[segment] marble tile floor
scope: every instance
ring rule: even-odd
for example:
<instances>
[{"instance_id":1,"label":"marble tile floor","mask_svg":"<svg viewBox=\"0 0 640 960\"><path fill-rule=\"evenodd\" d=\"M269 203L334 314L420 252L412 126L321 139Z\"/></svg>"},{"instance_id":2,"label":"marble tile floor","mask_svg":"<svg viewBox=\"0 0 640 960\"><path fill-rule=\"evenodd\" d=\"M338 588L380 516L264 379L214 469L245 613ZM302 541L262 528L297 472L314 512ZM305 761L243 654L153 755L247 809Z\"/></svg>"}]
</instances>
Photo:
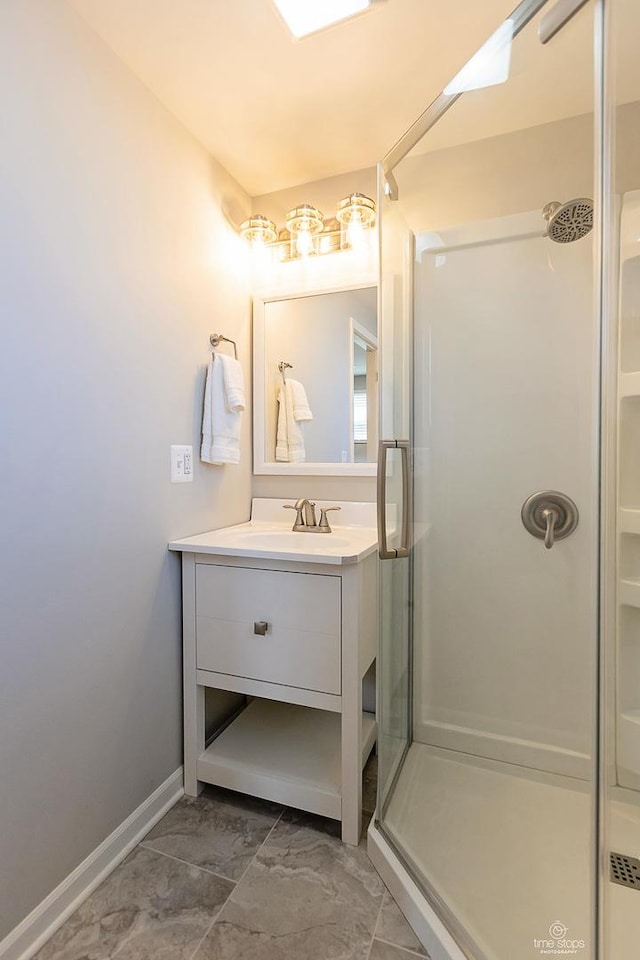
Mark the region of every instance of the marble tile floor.
<instances>
[{"instance_id":1,"label":"marble tile floor","mask_svg":"<svg viewBox=\"0 0 640 960\"><path fill-rule=\"evenodd\" d=\"M209 788L197 799L184 797L37 953L35 960L265 960L423 960L427 956L367 857L364 840L357 849L341 844L338 823L217 788ZM366 822L375 804L375 757L365 771L363 797Z\"/></svg>"}]
</instances>

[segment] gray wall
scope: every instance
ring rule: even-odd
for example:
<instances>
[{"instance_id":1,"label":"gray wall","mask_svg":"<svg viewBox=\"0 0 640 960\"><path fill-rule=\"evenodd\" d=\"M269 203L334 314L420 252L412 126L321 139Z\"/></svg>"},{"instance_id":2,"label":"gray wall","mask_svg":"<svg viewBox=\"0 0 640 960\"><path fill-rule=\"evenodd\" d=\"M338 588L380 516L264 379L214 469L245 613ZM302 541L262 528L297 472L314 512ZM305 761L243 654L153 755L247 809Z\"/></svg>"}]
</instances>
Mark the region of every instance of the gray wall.
<instances>
[{"instance_id":1,"label":"gray wall","mask_svg":"<svg viewBox=\"0 0 640 960\"><path fill-rule=\"evenodd\" d=\"M203 380L209 333L217 330L235 338L249 378L250 322L246 269L227 217L238 222L250 208L249 198L65 5L55 0L2 0L0 7L0 113L4 121L0 162L0 412L2 543L0 582L0 939L181 764L181 660L179 559L165 550L169 539L248 518L251 482L250 417L244 419L242 464L223 468L196 464L194 484L169 484L169 443L198 443Z\"/></svg>"}]
</instances>

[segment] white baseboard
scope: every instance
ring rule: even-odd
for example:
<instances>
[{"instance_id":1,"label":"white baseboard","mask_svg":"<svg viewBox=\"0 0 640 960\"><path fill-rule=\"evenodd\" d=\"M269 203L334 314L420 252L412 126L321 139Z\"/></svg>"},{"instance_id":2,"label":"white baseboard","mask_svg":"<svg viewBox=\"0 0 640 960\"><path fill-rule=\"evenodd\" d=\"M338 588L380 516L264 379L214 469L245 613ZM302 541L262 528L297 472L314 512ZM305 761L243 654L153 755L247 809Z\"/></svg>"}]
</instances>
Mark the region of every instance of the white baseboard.
<instances>
[{"instance_id":1,"label":"white baseboard","mask_svg":"<svg viewBox=\"0 0 640 960\"><path fill-rule=\"evenodd\" d=\"M591 777L591 762L588 755L571 750L535 741L495 734L471 728L436 721L422 722L414 724L414 740L434 746L556 774L587 780Z\"/></svg>"},{"instance_id":2,"label":"white baseboard","mask_svg":"<svg viewBox=\"0 0 640 960\"><path fill-rule=\"evenodd\" d=\"M180 767L162 784L26 917L23 921L0 942L0 960L29 960L93 891L115 868L165 814L183 795L183 768Z\"/></svg>"}]
</instances>

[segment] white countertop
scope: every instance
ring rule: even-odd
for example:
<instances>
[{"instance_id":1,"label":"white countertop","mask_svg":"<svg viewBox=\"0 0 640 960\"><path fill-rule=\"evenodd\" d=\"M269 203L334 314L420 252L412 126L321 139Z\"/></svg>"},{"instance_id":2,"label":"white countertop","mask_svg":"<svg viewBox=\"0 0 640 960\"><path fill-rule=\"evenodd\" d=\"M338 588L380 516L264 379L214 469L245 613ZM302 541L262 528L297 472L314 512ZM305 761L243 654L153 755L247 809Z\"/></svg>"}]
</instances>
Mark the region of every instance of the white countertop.
<instances>
[{"instance_id":1,"label":"white countertop","mask_svg":"<svg viewBox=\"0 0 640 960\"><path fill-rule=\"evenodd\" d=\"M377 533L374 504L339 501L317 501L318 517L321 506L339 505L342 513L329 515L330 522L338 517L344 522L333 525L331 534L292 532L294 514L282 509L287 500L254 499L252 503L252 519L245 523L210 531L170 542L169 549L184 552L329 564L349 564L358 563L377 549Z\"/></svg>"}]
</instances>

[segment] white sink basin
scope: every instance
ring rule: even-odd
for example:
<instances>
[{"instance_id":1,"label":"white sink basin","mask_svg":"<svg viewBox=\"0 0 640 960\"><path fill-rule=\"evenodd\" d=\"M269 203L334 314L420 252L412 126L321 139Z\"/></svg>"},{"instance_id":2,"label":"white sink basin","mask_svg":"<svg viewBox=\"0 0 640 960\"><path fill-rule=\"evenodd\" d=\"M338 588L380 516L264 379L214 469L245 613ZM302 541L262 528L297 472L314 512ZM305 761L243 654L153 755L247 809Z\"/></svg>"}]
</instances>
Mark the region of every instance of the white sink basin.
<instances>
[{"instance_id":1,"label":"white sink basin","mask_svg":"<svg viewBox=\"0 0 640 960\"><path fill-rule=\"evenodd\" d=\"M319 534L300 532L293 532L289 529L265 531L255 530L237 531L234 536L234 540L240 545L259 549L312 550L341 549L349 547L351 541L334 533L326 534Z\"/></svg>"},{"instance_id":2,"label":"white sink basin","mask_svg":"<svg viewBox=\"0 0 640 960\"><path fill-rule=\"evenodd\" d=\"M266 522L249 522L170 542L169 547L173 550L187 552L288 560L316 563L333 564L357 563L377 548L377 532L375 528L361 525L337 527L334 532L328 534L293 532L289 524Z\"/></svg>"}]
</instances>

